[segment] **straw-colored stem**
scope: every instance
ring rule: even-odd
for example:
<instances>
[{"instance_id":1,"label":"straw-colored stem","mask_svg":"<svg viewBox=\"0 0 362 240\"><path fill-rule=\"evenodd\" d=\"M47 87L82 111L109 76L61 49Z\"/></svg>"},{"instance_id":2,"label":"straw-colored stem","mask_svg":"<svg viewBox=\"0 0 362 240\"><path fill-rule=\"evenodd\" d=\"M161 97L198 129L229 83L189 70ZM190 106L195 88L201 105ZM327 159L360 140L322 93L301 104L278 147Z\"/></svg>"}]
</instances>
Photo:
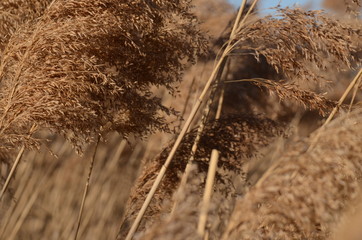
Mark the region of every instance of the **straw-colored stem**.
<instances>
[{"instance_id":1,"label":"straw-colored stem","mask_svg":"<svg viewBox=\"0 0 362 240\"><path fill-rule=\"evenodd\" d=\"M27 202L26 203L26 204L22 211L20 216L12 230L12 231L8 237L7 238L8 240L12 240L15 239L16 235L20 229L25 220L33 206L39 194L39 193L42 186L41 183L38 187Z\"/></svg>"},{"instance_id":2,"label":"straw-colored stem","mask_svg":"<svg viewBox=\"0 0 362 240\"><path fill-rule=\"evenodd\" d=\"M18 154L14 163L10 171L9 175L8 175L4 184L1 191L0 196L0 201L4 195L4 194L7 189L11 179L15 172L18 166L23 154L25 150L25 146L23 145L18 153Z\"/></svg>"},{"instance_id":3,"label":"straw-colored stem","mask_svg":"<svg viewBox=\"0 0 362 240\"><path fill-rule=\"evenodd\" d=\"M12 178L19 164L25 150L25 146L23 145L19 151L10 171L9 175L8 175L4 184L1 191L0 196L0 200L1 200L5 193L9 185L10 181ZM28 137L30 138L32 134L35 130L36 129L36 125L34 124L31 128Z\"/></svg>"},{"instance_id":4,"label":"straw-colored stem","mask_svg":"<svg viewBox=\"0 0 362 240\"><path fill-rule=\"evenodd\" d=\"M82 218L84 207L86 199L88 193L90 180L94 164L96 154L100 139L100 137L99 135L96 144L90 164L89 168L88 175L84 191L81 204L80 210L78 216L77 225L75 234L74 239L75 240L77 239L80 226Z\"/></svg>"},{"instance_id":5,"label":"straw-colored stem","mask_svg":"<svg viewBox=\"0 0 362 240\"><path fill-rule=\"evenodd\" d=\"M320 136L321 130L323 130L327 124L331 121L337 112L340 107L343 103L350 92L353 88L359 81L359 80L362 76L362 68L361 68L355 77L351 82L339 100L337 104L332 111L327 119L319 129L318 129L316 134L312 140L310 145L308 149L308 151L312 149L318 141L318 140Z\"/></svg>"},{"instance_id":6,"label":"straw-colored stem","mask_svg":"<svg viewBox=\"0 0 362 240\"><path fill-rule=\"evenodd\" d=\"M241 5L236 18L235 23L233 26L233 28L231 32L230 39L233 39L235 35L235 33L238 28L241 17L246 5L247 0L242 0Z\"/></svg>"},{"instance_id":7,"label":"straw-colored stem","mask_svg":"<svg viewBox=\"0 0 362 240\"><path fill-rule=\"evenodd\" d=\"M224 96L225 90L223 86L222 88L219 99L218 104L217 113L216 111L215 120L216 120L220 119L222 110L223 103L224 99Z\"/></svg>"},{"instance_id":8,"label":"straw-colored stem","mask_svg":"<svg viewBox=\"0 0 362 240\"><path fill-rule=\"evenodd\" d=\"M153 197L161 181L165 174L168 167L184 137L201 105L203 102L205 97L216 77L225 59L232 49L229 44L228 44L221 55L216 64L203 90L192 109L190 114L184 125L173 146L167 158L155 180L155 181L150 190L140 210L125 239L126 240L131 240L139 225L145 212ZM235 21L232 32L234 32L238 25L238 21ZM242 12L242 8L240 8L238 14L240 19Z\"/></svg>"},{"instance_id":9,"label":"straw-colored stem","mask_svg":"<svg viewBox=\"0 0 362 240\"><path fill-rule=\"evenodd\" d=\"M343 103L350 92L356 84L361 77L362 75L362 68L361 68L355 77L351 82L345 91L342 96L339 100L337 105L333 110L327 119L322 126L323 127L329 123L333 118L337 112L340 107Z\"/></svg>"},{"instance_id":10,"label":"straw-colored stem","mask_svg":"<svg viewBox=\"0 0 362 240\"><path fill-rule=\"evenodd\" d=\"M336 113L338 109L343 103L348 94L352 89L358 81L358 80L362 75L362 67L355 77L347 88L343 95L342 96L339 100L337 105L333 110L326 121L317 131L316 135L312 138L311 143L307 151L309 151L314 148L315 144L317 143L320 136L320 134L325 127L331 120ZM273 171L278 165L279 161L276 161L263 175L258 181L256 184L257 187L261 185L266 178L268 178Z\"/></svg>"},{"instance_id":11,"label":"straw-colored stem","mask_svg":"<svg viewBox=\"0 0 362 240\"><path fill-rule=\"evenodd\" d=\"M7 238L8 240L12 240L14 239L24 223L34 204L38 197L41 190L45 189L50 185L51 181L46 181L51 175L54 171L59 165L59 162L54 161L52 164L48 169L46 174L44 175L36 185L36 188L29 199L26 203L25 207L22 210L20 215L18 219L14 225L15 225L10 234Z\"/></svg>"},{"instance_id":12,"label":"straw-colored stem","mask_svg":"<svg viewBox=\"0 0 362 240\"><path fill-rule=\"evenodd\" d=\"M223 84L221 87L221 92L219 98L218 104L215 116L215 120L219 120L221 116L223 104L224 101L225 87ZM223 73L222 79L221 77L222 82L225 82L227 78L228 72L229 74L230 64L230 59L226 64L226 69Z\"/></svg>"},{"instance_id":13,"label":"straw-colored stem","mask_svg":"<svg viewBox=\"0 0 362 240\"><path fill-rule=\"evenodd\" d=\"M237 29L236 32L240 31L246 20L249 16L251 12L252 12L256 5L258 1L259 0L254 0L254 1L250 7L248 11L244 17L241 21L240 24L239 24Z\"/></svg>"},{"instance_id":14,"label":"straw-colored stem","mask_svg":"<svg viewBox=\"0 0 362 240\"><path fill-rule=\"evenodd\" d=\"M213 191L213 186L216 172L217 168L217 164L219 156L219 154L217 150L213 149L211 155L210 161L207 178L203 200L201 209L200 214L197 231L200 236L204 236L205 232L205 230L208 214L211 196Z\"/></svg>"},{"instance_id":15,"label":"straw-colored stem","mask_svg":"<svg viewBox=\"0 0 362 240\"><path fill-rule=\"evenodd\" d=\"M351 101L350 103L348 112L350 112L352 109L353 104L355 100L356 96L360 86L361 86L362 78L362 77L360 77L356 84L355 84L353 92Z\"/></svg>"},{"instance_id":16,"label":"straw-colored stem","mask_svg":"<svg viewBox=\"0 0 362 240\"><path fill-rule=\"evenodd\" d=\"M186 165L185 170L182 176L179 188L184 189L187 183L187 180L192 170L192 166L194 162L195 158L195 155L197 151L199 142L201 138L201 136L204 130L205 125L212 101L210 98L209 100L206 107L197 131L195 139L191 148L190 158L189 159ZM171 215L173 214L175 210L178 205L178 201L176 200L173 205L172 212L171 210Z\"/></svg>"},{"instance_id":17,"label":"straw-colored stem","mask_svg":"<svg viewBox=\"0 0 362 240\"><path fill-rule=\"evenodd\" d=\"M177 150L189 127L204 99L223 61L227 54L223 54L219 60L217 64L207 82L204 88L197 101L192 109L190 114L184 125L173 146L169 154L158 175L150 191L147 196L145 201L140 210L125 240L131 240L133 236L137 229L140 222L160 183L165 174L167 169Z\"/></svg>"},{"instance_id":18,"label":"straw-colored stem","mask_svg":"<svg viewBox=\"0 0 362 240\"><path fill-rule=\"evenodd\" d=\"M111 162L114 163L118 162L118 161L120 158L127 144L127 142L124 138L119 145L115 153L112 158Z\"/></svg>"},{"instance_id":19,"label":"straw-colored stem","mask_svg":"<svg viewBox=\"0 0 362 240\"><path fill-rule=\"evenodd\" d=\"M179 188L182 189L186 187L187 181L192 169L192 164L194 163L195 157L198 147L199 142L201 138L208 116L210 112L211 105L213 102L214 96L216 92L218 84L227 71L224 71L227 60L227 58L226 58L222 65L218 74L215 80L215 83L211 93L208 101L205 107L204 112L202 116L201 122L199 125L196 136L191 149L190 157L184 171ZM175 202L172 209L171 214L172 215L177 206L178 202L176 200Z\"/></svg>"}]
</instances>

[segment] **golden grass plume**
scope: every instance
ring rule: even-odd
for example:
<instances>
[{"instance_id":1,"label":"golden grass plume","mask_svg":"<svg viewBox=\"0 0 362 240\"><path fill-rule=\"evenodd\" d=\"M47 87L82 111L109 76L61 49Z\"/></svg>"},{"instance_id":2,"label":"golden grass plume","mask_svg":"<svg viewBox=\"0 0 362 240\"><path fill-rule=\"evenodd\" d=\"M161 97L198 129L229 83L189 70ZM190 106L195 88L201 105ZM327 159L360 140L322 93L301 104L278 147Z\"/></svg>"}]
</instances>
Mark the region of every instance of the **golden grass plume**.
<instances>
[{"instance_id":1,"label":"golden grass plume","mask_svg":"<svg viewBox=\"0 0 362 240\"><path fill-rule=\"evenodd\" d=\"M9 39L20 26L26 22L31 21L41 16L44 12L46 8L52 0L2 0L0 3L0 57L2 52L6 46Z\"/></svg>"},{"instance_id":2,"label":"golden grass plume","mask_svg":"<svg viewBox=\"0 0 362 240\"><path fill-rule=\"evenodd\" d=\"M286 8L284 9L278 9L275 16L268 16L261 18L252 18L243 28L239 29L238 33L232 43L235 44L234 51L235 54L253 54L257 60L262 56L278 73L282 73L289 79L301 81L320 82L328 77L323 75L323 70L327 69L328 63L333 63L336 70L342 71L350 69L355 61L360 62L360 59L353 59L353 55L357 52L357 44L353 39L361 39L361 24L350 24L330 17L322 11L305 11L301 9L294 9Z\"/></svg>"},{"instance_id":3,"label":"golden grass plume","mask_svg":"<svg viewBox=\"0 0 362 240\"><path fill-rule=\"evenodd\" d=\"M194 62L198 54L204 50L205 40L197 28L197 21L190 11L190 2L186 0L174 2L162 1L140 1L123 2L112 0L90 0L84 1L66 0L56 0L45 12L36 25L27 25L11 37L4 53L0 73L0 139L2 146L9 147L22 143L29 145L34 144L28 136L30 127L34 124L41 127L47 127L66 136L75 146L79 146L97 133L115 130L126 136L131 133L142 134L159 129L166 130L164 119L160 113L173 114L172 110L163 106L160 99L154 96L150 86L164 86L172 93L174 89L174 83L180 80L180 74L185 67L185 62Z\"/></svg>"},{"instance_id":4,"label":"golden grass plume","mask_svg":"<svg viewBox=\"0 0 362 240\"><path fill-rule=\"evenodd\" d=\"M362 175L362 154L361 150L362 138L360 134L361 128L362 110L357 110L350 114L332 122L324 130L320 132L318 144L308 152L307 150L313 138L295 143L290 149L286 151L276 164L270 169L247 195L237 203L228 228L222 239L327 239L332 231L331 226L338 222L343 212L351 201L356 198L360 190L359 181Z\"/></svg>"}]
</instances>

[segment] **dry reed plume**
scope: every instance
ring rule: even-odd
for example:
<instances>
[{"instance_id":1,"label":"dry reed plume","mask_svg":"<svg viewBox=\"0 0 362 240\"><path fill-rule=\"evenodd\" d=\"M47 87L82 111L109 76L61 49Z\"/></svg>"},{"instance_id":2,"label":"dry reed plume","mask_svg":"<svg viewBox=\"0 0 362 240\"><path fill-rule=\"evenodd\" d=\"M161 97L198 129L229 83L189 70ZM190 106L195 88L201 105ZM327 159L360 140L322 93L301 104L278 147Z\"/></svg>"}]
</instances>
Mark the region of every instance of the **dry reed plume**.
<instances>
[{"instance_id":1,"label":"dry reed plume","mask_svg":"<svg viewBox=\"0 0 362 240\"><path fill-rule=\"evenodd\" d=\"M301 89L296 85L292 83L288 83L283 81L275 81L267 79L259 79L255 78L253 79L240 80L238 81L242 81L249 82L263 89L264 90L268 90L271 94L275 94L279 99L280 101L291 100L296 102L311 110L316 110L320 114L324 116L332 110L337 104L337 102L328 99L321 95L311 91ZM232 82L239 82L237 81L229 81Z\"/></svg>"},{"instance_id":2,"label":"dry reed plume","mask_svg":"<svg viewBox=\"0 0 362 240\"><path fill-rule=\"evenodd\" d=\"M208 239L325 239L331 235L347 207L361 190L358 181L362 176L361 123L362 111L358 110L345 117L335 121L322 131L317 146L307 152L311 139L300 141L290 146L279 160L264 153L262 149L284 133L286 120L265 112L266 106L275 109L278 99L285 102L292 100L325 116L337 104L323 95L325 83L335 80L334 72L352 69L360 62L361 25L336 20L319 11L306 11L298 9L279 9L276 16L259 17L255 11L239 27L229 43L224 37L213 41L214 45L204 63L206 71L219 70L214 76L222 83L213 87L226 87L222 119L215 121L208 119L194 157L196 167L192 170L185 186L179 186L197 134L196 129L190 131L183 140L140 224L135 239L201 239L196 230L211 150L216 149L221 153L207 225ZM158 130L169 130L164 116L176 112L153 92L159 86L163 92L177 93L173 85L181 80L181 74L205 49L205 39L198 29L208 29L216 37L224 28L218 24L231 18L231 7L224 1L195 0L198 9L191 9L190 0L167 1L153 0L118 1L114 0L56 0L47 8L50 0L2 0L0 8L0 176L7 173L10 163L7 156L2 154L23 144L27 147L38 147L41 139L47 139L39 129L47 128L64 136L79 148L99 134L116 131L126 138L129 134L143 135ZM0 239L70 239L73 235L81 194L80 183L85 170L84 164L63 141L60 137L50 148L56 153L62 153L57 160L41 145L41 154L33 152L24 155L28 163L19 166L20 172L14 182L17 186L14 195L18 202L7 201L10 207L0 219ZM117 137L99 146L92 182L79 233L79 239L112 239L125 237L172 147L172 142L153 160L145 163L144 170L135 185L127 204L125 202L137 173L143 151L154 152L156 148L138 145L132 154L124 152L125 140L116 151L115 144L121 140ZM193 88L198 89L202 78L201 67L196 67L183 78L194 78ZM222 45L230 49L220 56L225 62L218 68L208 59L215 57ZM182 91L190 94L183 112L188 115L188 106L194 99L192 90L186 87ZM275 94L278 98L266 98L263 89ZM291 107L289 121L298 110ZM121 214L124 214L122 227L117 226ZM200 25L193 14L200 16L204 24ZM235 111L229 111L231 103L235 105ZM249 184L259 180L249 191ZM149 146L159 144L160 137ZM173 104L182 107L183 100ZM244 15L251 5L246 4ZM223 33L229 36L231 28Z\"/></svg>"},{"instance_id":3,"label":"dry reed plume","mask_svg":"<svg viewBox=\"0 0 362 240\"><path fill-rule=\"evenodd\" d=\"M237 54L253 54L257 60L262 56L279 73L284 74L287 79L302 81L313 81L320 82L324 79L328 80L328 76L323 76L322 71L326 69L326 63L333 63L336 70L340 71L351 69L353 61L357 60L352 57L356 50L356 43L353 38L361 39L361 25L354 26L334 19L320 11L306 11L299 9L287 9L278 9L276 16L269 16L262 18L255 18L246 23L245 27L241 28L232 43L235 44L234 51Z\"/></svg>"},{"instance_id":4,"label":"dry reed plume","mask_svg":"<svg viewBox=\"0 0 362 240\"><path fill-rule=\"evenodd\" d=\"M115 130L126 136L131 133L140 134L151 132L157 129L166 130L167 126L161 113L172 114L173 110L162 106L160 99L154 96L150 86L165 86L171 93L175 90L173 84L180 80L180 74L185 67L185 62L194 62L196 57L204 48L205 42L197 28L195 17L191 14L189 1L168 2L164 1L142 1L122 2L111 0L90 0L84 1L56 0L46 11L37 24L25 26L10 39L3 56L0 77L1 87L0 98L0 140L2 148L10 148L21 143L30 146L37 142L28 137L30 127L34 125L45 127L64 135L76 146L80 146L97 133Z\"/></svg>"},{"instance_id":5,"label":"dry reed plume","mask_svg":"<svg viewBox=\"0 0 362 240\"><path fill-rule=\"evenodd\" d=\"M2 0L0 3L0 58L2 52L6 46L9 39L20 26L25 23L33 20L41 16L44 12L44 11L51 1L52 0Z\"/></svg>"},{"instance_id":6,"label":"dry reed plume","mask_svg":"<svg viewBox=\"0 0 362 240\"><path fill-rule=\"evenodd\" d=\"M297 103L309 110L315 111L322 115L328 114L336 103L330 100L338 89L327 89L326 86L330 87L334 83L333 87L341 83L341 75L337 71L344 71L344 80L350 78L346 72L352 69L361 62L360 50L361 26L360 22L334 18L321 11L306 11L299 9L279 9L276 16L261 17L256 14L252 15L245 23L244 27L239 28L238 35L231 42L234 48L229 55L230 67L228 79L226 79L224 112L243 112L266 113L269 118L284 121L290 121L293 117L298 108ZM278 97L268 97L254 85L262 86ZM278 104L278 100L282 100L282 105ZM327 90L333 94L326 95Z\"/></svg>"},{"instance_id":7,"label":"dry reed plume","mask_svg":"<svg viewBox=\"0 0 362 240\"><path fill-rule=\"evenodd\" d=\"M220 153L220 157L218 165L219 168L216 179L217 184L215 188L226 198L230 198L232 194L231 190L233 187L232 178L238 178L243 179L244 171L243 167L246 160L258 154L258 149L269 144L272 139L282 134L282 126L271 120L250 116L235 116L208 123L205 128L201 137L197 151L194 156L194 160L200 174L206 174L208 167L209 159L212 149L217 149ZM153 223L158 221L161 215L169 213L172 196L180 183L181 177L189 160L192 146L196 136L196 129L195 129L187 135L176 153L174 161L170 164L169 168L160 186L150 204L138 229L138 232L143 232ZM127 233L131 224L134 220L141 206L168 154L171 145L164 149L157 158L144 167L144 171L138 180L133 190L127 206L126 211L118 239L122 239ZM227 217L221 213L221 217L220 226L224 225ZM202 187L198 189L202 193ZM219 234L215 232L212 234Z\"/></svg>"},{"instance_id":8,"label":"dry reed plume","mask_svg":"<svg viewBox=\"0 0 362 240\"><path fill-rule=\"evenodd\" d=\"M360 190L359 180L362 176L362 153L361 149L362 137L357 133L361 131L362 110L358 110L330 123L327 128L320 133L318 144L312 150L306 151L313 138L295 143L266 174L244 198L237 203L228 228L222 239L327 239L332 231L331 226L338 222L343 212L351 201L356 198Z\"/></svg>"}]
</instances>

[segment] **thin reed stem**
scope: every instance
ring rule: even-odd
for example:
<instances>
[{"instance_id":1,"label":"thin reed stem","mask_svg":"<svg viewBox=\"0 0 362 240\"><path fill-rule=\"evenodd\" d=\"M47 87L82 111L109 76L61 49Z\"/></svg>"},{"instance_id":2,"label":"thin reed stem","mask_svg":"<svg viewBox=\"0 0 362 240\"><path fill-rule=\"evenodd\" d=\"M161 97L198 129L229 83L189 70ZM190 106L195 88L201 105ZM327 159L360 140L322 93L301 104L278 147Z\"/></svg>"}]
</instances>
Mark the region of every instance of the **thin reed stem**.
<instances>
[{"instance_id":1,"label":"thin reed stem","mask_svg":"<svg viewBox=\"0 0 362 240\"><path fill-rule=\"evenodd\" d=\"M203 197L203 201L201 209L200 214L197 231L200 236L204 236L205 234L205 230L208 214L211 196L213 191L213 186L217 168L217 164L219 156L219 152L215 149L213 149L211 155L207 178L204 195Z\"/></svg>"},{"instance_id":2,"label":"thin reed stem","mask_svg":"<svg viewBox=\"0 0 362 240\"><path fill-rule=\"evenodd\" d=\"M203 102L206 95L218 72L221 65L227 54L226 51L221 57L215 67L204 88L197 101L192 109L190 114L182 129L175 142L170 152L155 181L150 191L147 196L147 197L138 214L125 240L132 240L133 236L136 231L141 220L159 185L166 172L167 169L176 152L193 120L200 107Z\"/></svg>"},{"instance_id":3,"label":"thin reed stem","mask_svg":"<svg viewBox=\"0 0 362 240\"><path fill-rule=\"evenodd\" d=\"M362 78L361 76L354 86L354 88L351 101L349 107L348 112L351 112L352 108L354 102L358 91L360 86L361 86Z\"/></svg>"},{"instance_id":4,"label":"thin reed stem","mask_svg":"<svg viewBox=\"0 0 362 240\"><path fill-rule=\"evenodd\" d=\"M337 112L340 107L343 103L352 89L353 89L355 85L359 83L359 79L362 78L362 68L361 68L349 85L339 100L337 104L337 107L336 105L327 119L319 129L318 129L316 134L312 140L310 145L308 149L308 151L314 148L319 139L320 135L320 134L322 131L326 126L333 118Z\"/></svg>"},{"instance_id":5,"label":"thin reed stem","mask_svg":"<svg viewBox=\"0 0 362 240\"><path fill-rule=\"evenodd\" d=\"M26 203L25 207L24 208L21 212L21 214L18 219L15 225L7 239L9 240L13 240L14 239L24 223L31 210L41 191L42 190L47 188L47 186L51 184L51 181L47 181L45 180L49 180L50 176L59 165L59 162L55 161L48 167L48 168L46 172L44 175L36 185L37 186L35 190L32 194L30 198Z\"/></svg>"},{"instance_id":6,"label":"thin reed stem","mask_svg":"<svg viewBox=\"0 0 362 240\"><path fill-rule=\"evenodd\" d=\"M217 62L204 88L197 101L192 109L190 114L175 142L170 152L157 177L140 210L125 239L126 240L131 240L133 237L142 219L144 214L165 174L168 167L183 139L185 135L201 105L204 101L204 99L216 77L223 65L226 58L231 51L232 47L229 41L227 45ZM238 27L239 22L238 21L241 17L245 3L239 10L238 16L233 26L233 29L230 35L229 39L230 41L234 36L235 32ZM242 4L247 1L243 0Z\"/></svg>"},{"instance_id":7,"label":"thin reed stem","mask_svg":"<svg viewBox=\"0 0 362 240\"><path fill-rule=\"evenodd\" d=\"M328 123L329 123L336 113L337 111L344 101L348 94L352 89L358 81L358 80L362 75L362 67L355 77L347 88L346 90L338 102L338 105L334 108L332 112L324 123L317 131L315 136L311 139L311 143L307 151L309 151L313 149L318 141L319 138L321 133L325 128ZM263 175L258 181L256 184L256 187L260 186L264 181L264 180L270 176L278 165L279 161L278 160L274 162L274 163Z\"/></svg>"},{"instance_id":8,"label":"thin reed stem","mask_svg":"<svg viewBox=\"0 0 362 240\"><path fill-rule=\"evenodd\" d=\"M5 182L2 188L0 195L0 200L1 200L5 193L5 192L7 189L11 179L15 172L17 168L25 150L25 146L23 145L18 153L18 154L12 167L8 176L7 177Z\"/></svg>"},{"instance_id":9,"label":"thin reed stem","mask_svg":"<svg viewBox=\"0 0 362 240\"><path fill-rule=\"evenodd\" d=\"M0 195L0 200L1 200L5 193L5 191L6 191L15 172L19 164L25 150L25 145L23 145L19 151L13 165L9 174L7 177L5 182L2 188ZM36 125L34 124L31 128L28 137L30 138L33 133L36 129Z\"/></svg>"},{"instance_id":10,"label":"thin reed stem","mask_svg":"<svg viewBox=\"0 0 362 240\"><path fill-rule=\"evenodd\" d=\"M350 92L353 88L358 82L359 80L362 76L362 68L361 68L355 77L351 82L341 97L338 102L338 104L333 110L327 119L322 126L323 127L329 123L333 118L337 112L340 107L343 103Z\"/></svg>"},{"instance_id":11,"label":"thin reed stem","mask_svg":"<svg viewBox=\"0 0 362 240\"><path fill-rule=\"evenodd\" d=\"M254 0L254 1L250 7L248 11L240 23L236 31L234 32L239 32L246 21L246 20L249 16L255 7L258 1L259 0Z\"/></svg>"},{"instance_id":12,"label":"thin reed stem","mask_svg":"<svg viewBox=\"0 0 362 240\"><path fill-rule=\"evenodd\" d=\"M215 120L216 120L220 119L221 115L222 109L224 98L225 91L224 87L222 87L218 103L218 106L217 111L215 116Z\"/></svg>"},{"instance_id":13,"label":"thin reed stem","mask_svg":"<svg viewBox=\"0 0 362 240\"><path fill-rule=\"evenodd\" d=\"M78 215L77 226L75 234L74 239L75 240L77 239L80 226L82 218L84 207L86 199L88 192L90 180L93 169L95 158L100 140L100 136L98 136L98 137L90 164L89 169L88 175L84 191L81 204L80 210Z\"/></svg>"}]
</instances>

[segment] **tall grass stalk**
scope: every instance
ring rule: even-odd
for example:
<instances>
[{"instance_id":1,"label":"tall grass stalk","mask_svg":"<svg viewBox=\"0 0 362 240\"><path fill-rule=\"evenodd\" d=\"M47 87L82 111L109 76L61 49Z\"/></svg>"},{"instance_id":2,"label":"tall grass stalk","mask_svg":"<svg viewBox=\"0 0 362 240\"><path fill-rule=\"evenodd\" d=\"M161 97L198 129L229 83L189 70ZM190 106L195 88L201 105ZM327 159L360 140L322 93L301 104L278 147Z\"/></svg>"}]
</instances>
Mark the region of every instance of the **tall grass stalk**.
<instances>
[{"instance_id":1,"label":"tall grass stalk","mask_svg":"<svg viewBox=\"0 0 362 240\"><path fill-rule=\"evenodd\" d=\"M338 111L349 94L353 88L357 86L358 88L358 84L360 80L362 77L362 67L358 72L354 78L350 83L339 100L337 105L335 106L330 114L326 120L317 132L317 133L314 137L309 148L308 147L309 150L313 148L317 143L319 139L320 135L319 132L323 130L327 124L331 123L330 122Z\"/></svg>"},{"instance_id":2,"label":"tall grass stalk","mask_svg":"<svg viewBox=\"0 0 362 240\"><path fill-rule=\"evenodd\" d=\"M9 175L8 175L0 193L0 202L10 183L10 181L14 175L17 168L20 162L25 150L25 145L23 145L20 149L14 162L11 168ZM30 130L29 137L31 136L36 129L36 125L33 125L31 129Z\"/></svg>"},{"instance_id":3,"label":"tall grass stalk","mask_svg":"<svg viewBox=\"0 0 362 240\"><path fill-rule=\"evenodd\" d=\"M197 230L198 234L204 238L205 234L205 230L210 204L210 200L212 195L215 176L217 168L217 163L218 161L219 155L218 151L214 149L211 154L209 167L205 189L203 197L202 206L200 212L199 220Z\"/></svg>"},{"instance_id":4,"label":"tall grass stalk","mask_svg":"<svg viewBox=\"0 0 362 240\"><path fill-rule=\"evenodd\" d=\"M75 240L77 240L79 230L82 219L83 212L85 203L87 196L90 183L90 181L92 173L95 160L98 147L100 140L100 136L98 136L92 157L90 162L88 174L84 190L80 208L79 212L78 217L75 234L74 239Z\"/></svg>"},{"instance_id":5,"label":"tall grass stalk","mask_svg":"<svg viewBox=\"0 0 362 240\"><path fill-rule=\"evenodd\" d=\"M224 50L213 70L205 86L196 103L192 109L190 114L176 140L174 145L169 154L169 155L161 169L144 203L141 208L137 217L132 225L130 230L127 236L126 235L126 240L131 240L138 227L139 224L148 206L162 179L165 174L168 167L179 146L187 131L191 124L191 123L200 107L203 102L206 95L211 85L214 81L216 76L220 70L220 68L229 52L232 50L229 45L224 49ZM239 20L241 16L243 8L240 7L237 20ZM235 21L233 29L236 29L239 23L238 21ZM244 4L243 5L244 7L246 0L243 0ZM232 39L234 36L231 35L230 39Z\"/></svg>"}]
</instances>

